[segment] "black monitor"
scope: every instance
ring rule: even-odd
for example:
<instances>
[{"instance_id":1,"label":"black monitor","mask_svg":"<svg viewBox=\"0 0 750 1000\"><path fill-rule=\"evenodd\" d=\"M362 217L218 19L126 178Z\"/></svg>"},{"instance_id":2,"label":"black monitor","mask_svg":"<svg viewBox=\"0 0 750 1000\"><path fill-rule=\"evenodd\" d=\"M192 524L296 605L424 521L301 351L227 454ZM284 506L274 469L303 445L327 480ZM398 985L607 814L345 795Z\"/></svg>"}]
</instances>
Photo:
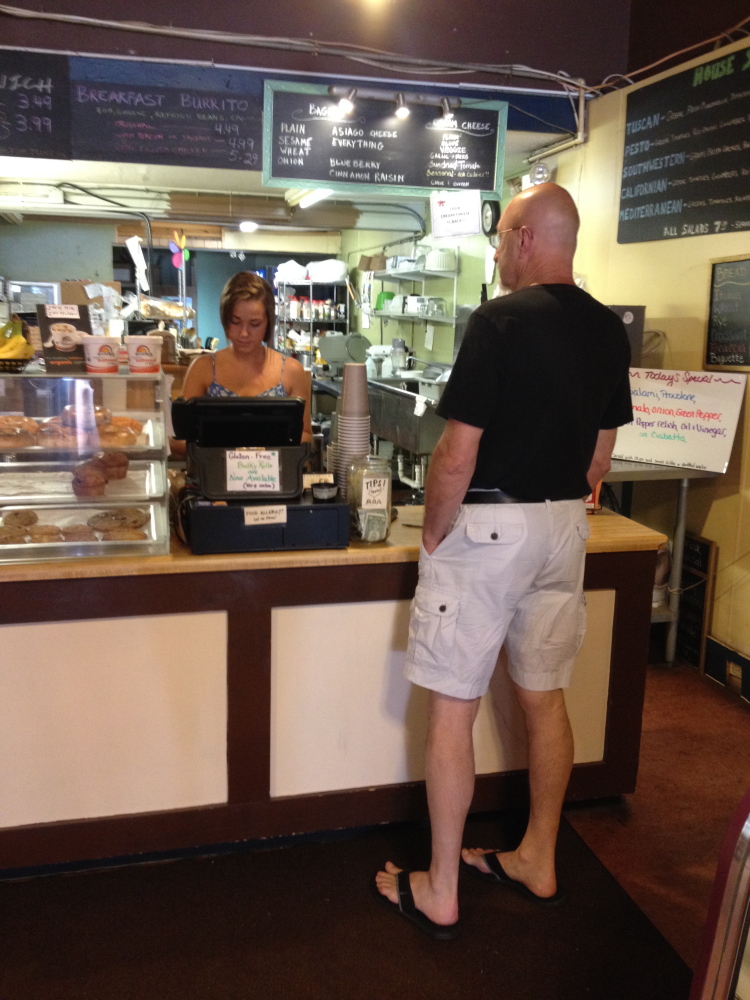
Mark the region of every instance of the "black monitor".
<instances>
[{"instance_id":1,"label":"black monitor","mask_svg":"<svg viewBox=\"0 0 750 1000\"><path fill-rule=\"evenodd\" d=\"M227 448L282 447L299 445L302 438L305 401L298 397L203 397L176 399L172 404L172 419L176 438L204 447Z\"/></svg>"}]
</instances>

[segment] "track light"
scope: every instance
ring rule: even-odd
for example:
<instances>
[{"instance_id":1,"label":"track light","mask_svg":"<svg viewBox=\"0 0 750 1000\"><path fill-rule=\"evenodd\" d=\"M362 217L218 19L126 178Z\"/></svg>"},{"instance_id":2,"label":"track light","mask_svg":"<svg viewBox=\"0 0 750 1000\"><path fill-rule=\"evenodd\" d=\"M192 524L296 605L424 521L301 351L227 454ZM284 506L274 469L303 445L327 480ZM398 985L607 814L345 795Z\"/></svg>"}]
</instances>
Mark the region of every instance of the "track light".
<instances>
[{"instance_id":1,"label":"track light","mask_svg":"<svg viewBox=\"0 0 750 1000\"><path fill-rule=\"evenodd\" d=\"M403 93L400 92L396 94L396 103L395 114L398 119L406 119L410 114L410 110L406 104Z\"/></svg>"},{"instance_id":2,"label":"track light","mask_svg":"<svg viewBox=\"0 0 750 1000\"><path fill-rule=\"evenodd\" d=\"M449 120L453 118L453 114L449 100L444 97L440 99L440 106L442 111L442 115L443 119Z\"/></svg>"},{"instance_id":3,"label":"track light","mask_svg":"<svg viewBox=\"0 0 750 1000\"><path fill-rule=\"evenodd\" d=\"M347 92L339 101L339 107L342 112L346 114L354 110L354 102L357 92L356 88L350 88Z\"/></svg>"},{"instance_id":4,"label":"track light","mask_svg":"<svg viewBox=\"0 0 750 1000\"><path fill-rule=\"evenodd\" d=\"M252 221L244 221L239 224L239 230L243 232L252 232L256 231L259 227L259 223Z\"/></svg>"},{"instance_id":5,"label":"track light","mask_svg":"<svg viewBox=\"0 0 750 1000\"><path fill-rule=\"evenodd\" d=\"M332 189L326 189L322 188L312 190L301 198L298 203L299 209L304 209L324 199L329 197L334 193Z\"/></svg>"}]
</instances>

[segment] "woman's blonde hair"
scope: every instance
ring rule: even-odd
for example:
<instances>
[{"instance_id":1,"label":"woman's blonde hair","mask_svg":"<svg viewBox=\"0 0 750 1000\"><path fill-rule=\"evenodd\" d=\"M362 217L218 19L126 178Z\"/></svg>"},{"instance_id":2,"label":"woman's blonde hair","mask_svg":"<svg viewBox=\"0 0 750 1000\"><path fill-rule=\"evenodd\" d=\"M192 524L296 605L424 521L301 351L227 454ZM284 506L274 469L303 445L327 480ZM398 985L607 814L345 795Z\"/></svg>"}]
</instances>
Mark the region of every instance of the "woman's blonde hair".
<instances>
[{"instance_id":1,"label":"woman's blonde hair","mask_svg":"<svg viewBox=\"0 0 750 1000\"><path fill-rule=\"evenodd\" d=\"M264 341L270 341L275 326L275 302L273 290L268 282L253 272L238 272L224 286L220 300L220 317L223 328L226 333L234 309L238 301L259 301L264 305L267 321L267 326L264 336Z\"/></svg>"}]
</instances>

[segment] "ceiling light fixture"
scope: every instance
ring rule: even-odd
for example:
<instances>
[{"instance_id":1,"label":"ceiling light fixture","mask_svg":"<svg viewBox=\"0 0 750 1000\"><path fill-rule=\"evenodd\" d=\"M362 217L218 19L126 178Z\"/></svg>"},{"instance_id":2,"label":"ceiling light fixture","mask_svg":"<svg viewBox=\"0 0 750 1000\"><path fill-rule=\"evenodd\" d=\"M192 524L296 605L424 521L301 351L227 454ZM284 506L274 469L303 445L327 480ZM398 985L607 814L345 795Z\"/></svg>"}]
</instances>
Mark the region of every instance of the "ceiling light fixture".
<instances>
[{"instance_id":1,"label":"ceiling light fixture","mask_svg":"<svg viewBox=\"0 0 750 1000\"><path fill-rule=\"evenodd\" d=\"M449 98L440 98L439 94L413 91L397 91L360 86L353 88L347 85L330 85L328 89L328 95L337 102L336 109L340 110L339 106L342 101L349 101L353 103L355 95L358 100L372 100L386 102L391 104L398 103L398 94L401 93L410 110L417 106L440 107L443 101L447 102L448 108L454 111L462 105L461 99L455 96Z\"/></svg>"},{"instance_id":2,"label":"ceiling light fixture","mask_svg":"<svg viewBox=\"0 0 750 1000\"><path fill-rule=\"evenodd\" d=\"M318 189L312 190L301 198L298 204L299 208L304 209L320 201L329 197L334 193L332 189L326 189L322 188Z\"/></svg>"},{"instance_id":3,"label":"ceiling light fixture","mask_svg":"<svg viewBox=\"0 0 750 1000\"><path fill-rule=\"evenodd\" d=\"M254 232L259 228L259 224L256 222L247 220L249 221L244 221L239 224L239 230L243 232Z\"/></svg>"},{"instance_id":4,"label":"ceiling light fixture","mask_svg":"<svg viewBox=\"0 0 750 1000\"><path fill-rule=\"evenodd\" d=\"M443 119L449 120L453 120L453 113L451 108L450 101L444 97L440 99L440 106L442 111L442 115Z\"/></svg>"},{"instance_id":5,"label":"ceiling light fixture","mask_svg":"<svg viewBox=\"0 0 750 1000\"><path fill-rule=\"evenodd\" d=\"M395 114L398 119L406 119L410 114L410 110L406 104L404 94L399 91L396 95L396 103Z\"/></svg>"},{"instance_id":6,"label":"ceiling light fixture","mask_svg":"<svg viewBox=\"0 0 750 1000\"><path fill-rule=\"evenodd\" d=\"M342 112L346 114L354 110L354 102L357 92L356 88L350 88L347 92L339 101L339 107Z\"/></svg>"}]
</instances>

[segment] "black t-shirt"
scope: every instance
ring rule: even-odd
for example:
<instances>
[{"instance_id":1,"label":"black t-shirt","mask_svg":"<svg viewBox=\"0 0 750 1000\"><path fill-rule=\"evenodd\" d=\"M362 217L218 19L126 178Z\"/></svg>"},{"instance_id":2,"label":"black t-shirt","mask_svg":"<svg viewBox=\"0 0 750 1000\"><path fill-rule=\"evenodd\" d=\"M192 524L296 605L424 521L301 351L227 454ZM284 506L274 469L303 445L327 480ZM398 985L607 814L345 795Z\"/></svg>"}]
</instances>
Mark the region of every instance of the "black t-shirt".
<instances>
[{"instance_id":1,"label":"black t-shirt","mask_svg":"<svg viewBox=\"0 0 750 1000\"><path fill-rule=\"evenodd\" d=\"M630 345L621 319L611 310L572 284L535 285L483 304L471 315L457 359L437 409L438 415L484 429L471 486L479 488L498 488L518 498L559 500L580 498L590 492L586 477L600 429L612 429L633 420L629 382Z\"/></svg>"}]
</instances>

